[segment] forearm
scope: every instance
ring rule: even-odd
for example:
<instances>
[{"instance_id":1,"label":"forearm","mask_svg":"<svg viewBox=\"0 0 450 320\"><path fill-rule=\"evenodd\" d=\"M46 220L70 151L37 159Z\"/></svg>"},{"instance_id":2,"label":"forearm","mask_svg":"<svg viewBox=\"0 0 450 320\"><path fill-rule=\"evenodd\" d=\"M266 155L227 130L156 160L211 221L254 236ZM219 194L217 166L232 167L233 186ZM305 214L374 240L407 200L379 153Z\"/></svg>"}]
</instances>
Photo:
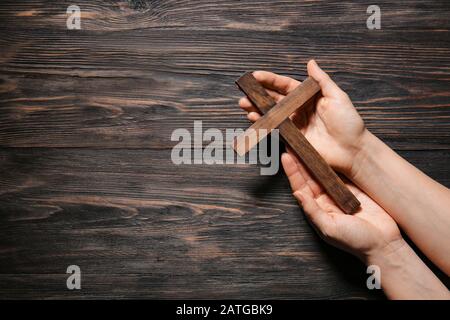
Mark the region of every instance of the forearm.
<instances>
[{"instance_id":1,"label":"forearm","mask_svg":"<svg viewBox=\"0 0 450 320\"><path fill-rule=\"evenodd\" d=\"M355 159L351 177L353 181L387 211L423 252L446 273L450 275L450 257L448 253L450 249L450 191L424 174L397 154L379 139L367 131L361 142L361 148Z\"/></svg>"},{"instance_id":2,"label":"forearm","mask_svg":"<svg viewBox=\"0 0 450 320\"><path fill-rule=\"evenodd\" d=\"M378 253L370 258L365 262L369 265L377 265L380 269L381 285L386 295L389 299L450 299L450 295L448 290L426 265L421 260L404 240L398 240L401 242L394 244L395 248L385 248L383 252Z\"/></svg>"}]
</instances>

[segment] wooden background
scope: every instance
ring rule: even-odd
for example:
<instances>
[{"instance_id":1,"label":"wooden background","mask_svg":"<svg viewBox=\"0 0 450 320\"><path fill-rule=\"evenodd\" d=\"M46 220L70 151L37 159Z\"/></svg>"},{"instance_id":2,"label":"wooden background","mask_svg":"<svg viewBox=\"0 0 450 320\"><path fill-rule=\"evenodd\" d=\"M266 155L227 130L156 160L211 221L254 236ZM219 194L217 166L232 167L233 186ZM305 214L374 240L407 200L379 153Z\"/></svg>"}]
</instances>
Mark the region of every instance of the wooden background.
<instances>
[{"instance_id":1,"label":"wooden background","mask_svg":"<svg viewBox=\"0 0 450 320\"><path fill-rule=\"evenodd\" d=\"M284 173L271 177L260 176L257 165L173 165L170 159L172 131L177 128L192 128L194 120L202 120L205 128L246 128L249 124L236 102L241 95L233 81L246 70L263 69L303 79L307 60L314 57L350 95L369 128L412 163L446 186L450 186L450 23L450 1L375 1L382 9L382 30L366 29L367 7L374 1L175 1L171 0L151 1L0 1L0 298L383 298L383 294L365 289L365 268L357 260L321 242L306 221L290 192ZM66 30L66 7L71 4L80 5L82 12L81 30ZM82 270L82 290L66 290L66 268L75 263Z\"/></svg>"}]
</instances>

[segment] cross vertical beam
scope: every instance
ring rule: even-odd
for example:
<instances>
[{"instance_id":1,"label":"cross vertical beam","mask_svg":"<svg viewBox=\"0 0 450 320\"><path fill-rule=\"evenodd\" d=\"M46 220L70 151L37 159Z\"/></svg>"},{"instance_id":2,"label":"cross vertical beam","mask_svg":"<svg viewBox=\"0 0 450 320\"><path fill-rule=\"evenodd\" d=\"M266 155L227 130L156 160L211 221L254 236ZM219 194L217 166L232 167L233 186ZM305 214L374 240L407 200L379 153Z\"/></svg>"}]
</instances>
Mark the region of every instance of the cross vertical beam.
<instances>
[{"instance_id":1,"label":"cross vertical beam","mask_svg":"<svg viewBox=\"0 0 450 320\"><path fill-rule=\"evenodd\" d=\"M360 203L334 171L303 135L294 123L290 119L288 114L278 127L281 135L287 143L297 155L310 172L318 181L327 193L346 214L354 213L359 207ZM270 114L270 110L277 104L274 100L254 77L251 73L246 73L235 82L249 99L259 110L263 114ZM286 97L282 101L289 97L291 93Z\"/></svg>"}]
</instances>

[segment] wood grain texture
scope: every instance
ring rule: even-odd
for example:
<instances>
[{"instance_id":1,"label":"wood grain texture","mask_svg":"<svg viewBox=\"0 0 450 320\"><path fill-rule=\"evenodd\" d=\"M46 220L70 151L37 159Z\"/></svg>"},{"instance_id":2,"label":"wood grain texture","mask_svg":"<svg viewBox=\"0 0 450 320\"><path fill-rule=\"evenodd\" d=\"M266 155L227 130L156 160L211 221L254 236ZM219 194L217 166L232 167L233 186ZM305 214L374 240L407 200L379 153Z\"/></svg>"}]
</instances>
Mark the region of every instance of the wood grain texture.
<instances>
[{"instance_id":1,"label":"wood grain texture","mask_svg":"<svg viewBox=\"0 0 450 320\"><path fill-rule=\"evenodd\" d=\"M122 1L76 0L82 11L81 30L66 30L66 9L73 1L7 0L0 1L0 226L0 298L382 298L382 294L365 289L365 268L351 257L322 243L306 222L282 173L274 177L260 177L257 165L175 166L170 162L171 132L178 128L192 128L193 120L202 120L204 129L246 128L249 124L236 102L240 96L233 81L246 70L268 70L303 79L306 61L313 56L351 98L370 130L400 152L408 160L440 182L450 187L450 99L449 90L450 72L449 1L376 2L382 9L382 30L367 31L367 1L211 1ZM78 264L82 271L82 291L70 291L65 288L66 269L69 264Z\"/></svg>"},{"instance_id":2,"label":"wood grain texture","mask_svg":"<svg viewBox=\"0 0 450 320\"><path fill-rule=\"evenodd\" d=\"M298 86L257 121L250 126L246 131L237 137L233 145L233 147L240 156L244 155L257 144L273 130L276 128L293 113L297 110L301 110L311 98L321 90L318 84L312 77L308 77Z\"/></svg>"},{"instance_id":3,"label":"wood grain texture","mask_svg":"<svg viewBox=\"0 0 450 320\"><path fill-rule=\"evenodd\" d=\"M142 11L130 8L126 2L78 1L83 11L82 31L66 31L65 10L69 3L34 1L3 1L0 5L1 58L0 81L2 111L0 121L0 146L142 148L167 148L167 137L175 128L191 126L193 119L203 120L206 128L248 127L248 123L236 107L237 94L233 82L243 71L264 69L304 79L305 62L314 56L350 96L371 130L396 149L448 149L450 137L448 84L450 63L449 19L440 15L450 7L447 1L415 1L399 4L378 1L383 10L383 28L377 32L366 30L366 3L282 1L274 2L235 1L216 3L209 1L152 1L150 9Z\"/></svg>"},{"instance_id":4,"label":"wood grain texture","mask_svg":"<svg viewBox=\"0 0 450 320\"><path fill-rule=\"evenodd\" d=\"M0 218L0 296L5 297L75 297L206 298L376 298L381 294L365 289L365 267L350 256L323 243L310 226L290 193L287 179L282 175L261 178L258 168L252 166L174 165L167 162L171 150L142 150L55 148L9 148L0 150L0 165L3 170L0 188L1 213ZM445 151L413 151L400 153L425 172L450 187L450 154ZM69 264L78 264L85 274L80 293L65 289L65 270ZM240 177L238 183L229 177Z\"/></svg>"},{"instance_id":5,"label":"wood grain texture","mask_svg":"<svg viewBox=\"0 0 450 320\"><path fill-rule=\"evenodd\" d=\"M279 126L280 134L283 139L299 157L306 167L322 186L328 194L343 211L348 214L352 214L361 206L358 200L345 185L339 177L303 135L288 116ZM248 98L259 110L261 114L269 114L272 107L276 106L276 102L268 93L260 83L253 77L252 73L246 73L235 82ZM313 95L307 100L314 99Z\"/></svg>"}]
</instances>

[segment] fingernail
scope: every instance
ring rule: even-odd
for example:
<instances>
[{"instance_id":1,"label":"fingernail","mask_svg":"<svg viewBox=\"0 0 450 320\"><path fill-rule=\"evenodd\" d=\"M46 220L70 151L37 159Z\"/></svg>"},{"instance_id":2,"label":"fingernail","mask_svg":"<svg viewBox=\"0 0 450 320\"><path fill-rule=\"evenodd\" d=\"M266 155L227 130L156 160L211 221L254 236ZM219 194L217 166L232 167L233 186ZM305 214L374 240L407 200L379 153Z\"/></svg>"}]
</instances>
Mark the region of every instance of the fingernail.
<instances>
[{"instance_id":1,"label":"fingernail","mask_svg":"<svg viewBox=\"0 0 450 320\"><path fill-rule=\"evenodd\" d=\"M288 156L288 153L287 152L283 152L281 155L281 158L284 158Z\"/></svg>"},{"instance_id":2,"label":"fingernail","mask_svg":"<svg viewBox=\"0 0 450 320\"><path fill-rule=\"evenodd\" d=\"M296 197L300 202L304 202L304 198L303 194L300 191L296 191L293 193L294 197Z\"/></svg>"}]
</instances>

